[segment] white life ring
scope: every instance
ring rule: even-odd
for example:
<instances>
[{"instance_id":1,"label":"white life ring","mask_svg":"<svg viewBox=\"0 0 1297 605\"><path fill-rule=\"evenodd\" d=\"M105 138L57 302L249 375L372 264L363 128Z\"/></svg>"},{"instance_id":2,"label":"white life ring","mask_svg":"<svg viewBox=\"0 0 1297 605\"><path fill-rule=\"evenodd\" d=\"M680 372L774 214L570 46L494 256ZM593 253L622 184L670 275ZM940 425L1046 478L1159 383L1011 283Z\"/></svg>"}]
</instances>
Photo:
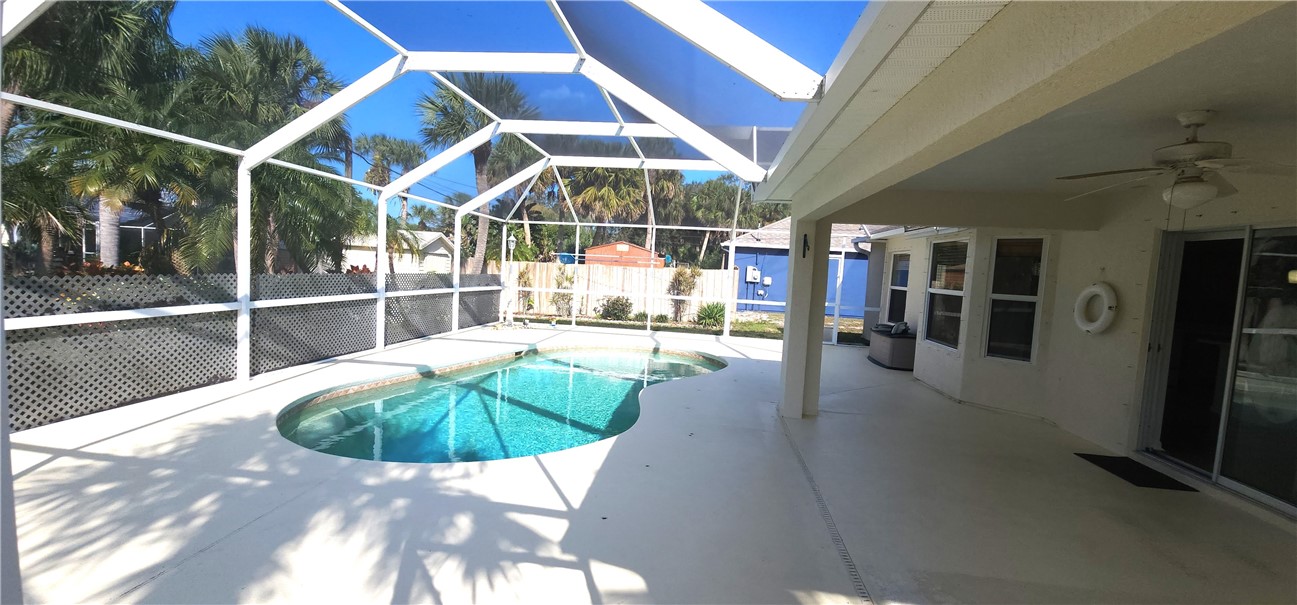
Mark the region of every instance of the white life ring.
<instances>
[{"instance_id":1,"label":"white life ring","mask_svg":"<svg viewBox=\"0 0 1297 605\"><path fill-rule=\"evenodd\" d=\"M1078 328L1087 333L1095 334L1100 333L1107 329L1115 319L1117 308L1116 294L1112 287L1103 282L1096 282L1085 288L1079 295L1074 308L1074 319ZM1090 299L1097 296L1101 299L1103 309L1098 318L1092 321L1087 316L1087 309Z\"/></svg>"}]
</instances>

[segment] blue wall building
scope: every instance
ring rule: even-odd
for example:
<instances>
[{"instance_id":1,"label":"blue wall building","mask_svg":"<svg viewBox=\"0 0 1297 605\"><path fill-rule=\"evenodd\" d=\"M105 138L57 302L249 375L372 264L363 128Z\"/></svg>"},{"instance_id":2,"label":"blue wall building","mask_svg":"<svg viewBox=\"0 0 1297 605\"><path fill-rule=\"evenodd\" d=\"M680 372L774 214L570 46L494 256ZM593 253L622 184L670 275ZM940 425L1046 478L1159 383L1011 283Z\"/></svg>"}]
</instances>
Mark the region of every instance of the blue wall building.
<instances>
[{"instance_id":1,"label":"blue wall building","mask_svg":"<svg viewBox=\"0 0 1297 605\"><path fill-rule=\"evenodd\" d=\"M737 309L741 311L783 312L783 304L787 299L787 276L790 229L790 219L783 219L741 236L735 239L735 265L738 269L738 298L742 301L762 301L758 302L739 302ZM885 226L835 224L832 231L826 302L826 314L832 315L834 301L837 296L839 268L841 263L841 317L863 318L866 310L866 288L869 257L868 244L859 247L851 240L890 228Z\"/></svg>"}]
</instances>

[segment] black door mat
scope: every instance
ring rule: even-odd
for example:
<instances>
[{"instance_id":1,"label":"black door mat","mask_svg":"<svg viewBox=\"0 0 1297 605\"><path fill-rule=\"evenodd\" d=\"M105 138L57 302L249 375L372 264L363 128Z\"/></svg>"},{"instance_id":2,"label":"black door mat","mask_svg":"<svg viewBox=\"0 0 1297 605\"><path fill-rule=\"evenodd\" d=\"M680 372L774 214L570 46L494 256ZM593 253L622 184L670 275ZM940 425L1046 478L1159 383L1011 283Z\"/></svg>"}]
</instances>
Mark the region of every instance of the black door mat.
<instances>
[{"instance_id":1,"label":"black door mat","mask_svg":"<svg viewBox=\"0 0 1297 605\"><path fill-rule=\"evenodd\" d=\"M1128 457L1075 453L1078 457L1082 458L1136 486L1149 488L1196 492L1196 489L1158 471L1137 462Z\"/></svg>"}]
</instances>

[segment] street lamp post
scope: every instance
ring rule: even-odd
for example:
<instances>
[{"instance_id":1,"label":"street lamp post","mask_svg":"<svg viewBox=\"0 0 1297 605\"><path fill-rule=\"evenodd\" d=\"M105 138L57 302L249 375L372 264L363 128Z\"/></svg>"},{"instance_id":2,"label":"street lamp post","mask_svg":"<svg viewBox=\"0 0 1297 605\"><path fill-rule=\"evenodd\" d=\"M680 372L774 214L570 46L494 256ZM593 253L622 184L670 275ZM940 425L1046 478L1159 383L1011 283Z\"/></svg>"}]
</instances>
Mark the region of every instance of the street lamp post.
<instances>
[{"instance_id":1,"label":"street lamp post","mask_svg":"<svg viewBox=\"0 0 1297 605\"><path fill-rule=\"evenodd\" d=\"M514 322L514 306L518 297L517 284L517 278L513 261L513 255L517 242L516 236L510 234L507 240L510 282L512 287L509 290L510 299L506 305L506 311L507 315L506 319L507 325L513 326Z\"/></svg>"}]
</instances>

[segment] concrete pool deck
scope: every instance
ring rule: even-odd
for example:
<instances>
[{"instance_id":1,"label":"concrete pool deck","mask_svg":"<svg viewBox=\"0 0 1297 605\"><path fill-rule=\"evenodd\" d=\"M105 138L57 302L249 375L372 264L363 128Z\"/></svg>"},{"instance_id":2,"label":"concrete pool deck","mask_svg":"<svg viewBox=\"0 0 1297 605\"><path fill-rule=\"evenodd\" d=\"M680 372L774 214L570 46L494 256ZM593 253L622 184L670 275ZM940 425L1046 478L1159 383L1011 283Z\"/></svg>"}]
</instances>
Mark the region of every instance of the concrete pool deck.
<instances>
[{"instance_id":1,"label":"concrete pool deck","mask_svg":"<svg viewBox=\"0 0 1297 605\"><path fill-rule=\"evenodd\" d=\"M863 348L827 347L820 417L781 421L777 414L780 341L589 329L544 329L479 329L256 377L246 393L225 385L198 390L13 434L19 540L26 596L30 602L507 602L686 603L857 602L861 599L811 486L817 490L868 593L876 602L1291 602L1297 599L1297 527L1288 520L1207 488L1195 493L1137 488L1075 457L1072 452L1109 453L1043 422L954 403L903 373L868 364ZM274 418L287 403L320 389L522 349L537 342L544 346L583 344L693 350L723 357L731 366L714 374L651 386L642 393L642 417L632 429L613 439L541 456L489 462L428 465L368 462L317 454L280 437Z\"/></svg>"}]
</instances>

